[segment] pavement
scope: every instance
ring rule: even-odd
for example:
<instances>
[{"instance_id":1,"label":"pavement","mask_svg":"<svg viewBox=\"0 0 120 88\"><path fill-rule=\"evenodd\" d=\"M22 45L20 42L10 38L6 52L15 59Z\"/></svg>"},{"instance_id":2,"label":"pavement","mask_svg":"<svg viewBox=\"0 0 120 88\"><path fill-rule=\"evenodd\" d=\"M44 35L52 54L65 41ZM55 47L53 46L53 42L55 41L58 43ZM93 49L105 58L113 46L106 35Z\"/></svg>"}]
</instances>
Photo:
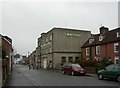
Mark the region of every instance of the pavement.
<instances>
[{"instance_id":1,"label":"pavement","mask_svg":"<svg viewBox=\"0 0 120 88\"><path fill-rule=\"evenodd\" d=\"M9 75L7 79L6 84L3 88L10 88L11 87L16 88L20 87L20 88L24 87L22 88L26 87L31 88L38 88L36 84L31 80L18 71L17 69L13 68L13 70L10 75Z\"/></svg>"}]
</instances>

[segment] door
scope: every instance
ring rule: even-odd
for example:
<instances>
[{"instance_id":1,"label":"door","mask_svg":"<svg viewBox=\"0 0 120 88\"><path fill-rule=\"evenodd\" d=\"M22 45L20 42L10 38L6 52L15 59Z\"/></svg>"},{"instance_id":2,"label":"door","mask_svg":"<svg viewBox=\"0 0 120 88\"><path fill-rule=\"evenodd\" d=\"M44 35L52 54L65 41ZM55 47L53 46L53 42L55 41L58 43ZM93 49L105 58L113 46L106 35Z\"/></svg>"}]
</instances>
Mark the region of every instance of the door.
<instances>
[{"instance_id":1,"label":"door","mask_svg":"<svg viewBox=\"0 0 120 88\"><path fill-rule=\"evenodd\" d=\"M44 59L43 62L43 68L46 69L47 67L47 59Z\"/></svg>"}]
</instances>

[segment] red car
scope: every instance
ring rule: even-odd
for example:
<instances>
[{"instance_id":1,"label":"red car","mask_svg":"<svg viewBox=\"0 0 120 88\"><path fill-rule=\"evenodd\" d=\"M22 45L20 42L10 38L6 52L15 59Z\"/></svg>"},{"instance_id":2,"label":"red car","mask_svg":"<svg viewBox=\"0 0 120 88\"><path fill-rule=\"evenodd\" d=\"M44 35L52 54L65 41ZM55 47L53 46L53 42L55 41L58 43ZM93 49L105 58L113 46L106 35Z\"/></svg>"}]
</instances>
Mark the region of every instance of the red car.
<instances>
[{"instance_id":1,"label":"red car","mask_svg":"<svg viewBox=\"0 0 120 88\"><path fill-rule=\"evenodd\" d=\"M85 69L84 69L78 64L64 64L62 67L62 73L64 74L68 73L66 74L76 75L80 75L78 74L85 75Z\"/></svg>"}]
</instances>

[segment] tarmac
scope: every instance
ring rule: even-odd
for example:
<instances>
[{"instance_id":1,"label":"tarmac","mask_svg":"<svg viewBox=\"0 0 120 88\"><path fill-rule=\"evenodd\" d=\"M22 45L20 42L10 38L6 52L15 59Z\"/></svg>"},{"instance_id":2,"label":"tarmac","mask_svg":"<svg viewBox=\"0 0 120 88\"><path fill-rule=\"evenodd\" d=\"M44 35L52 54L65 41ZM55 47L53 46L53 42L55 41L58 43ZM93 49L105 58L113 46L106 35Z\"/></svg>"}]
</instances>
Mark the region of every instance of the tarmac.
<instances>
[{"instance_id":1,"label":"tarmac","mask_svg":"<svg viewBox=\"0 0 120 88\"><path fill-rule=\"evenodd\" d=\"M11 73L8 77L4 87L2 88L20 88L18 87L23 88L27 88L25 87L32 88L40 88L40 86L36 85L36 83L22 74L22 73L18 71L20 70L17 70L14 66L13 71L11 71ZM87 75L97 77L97 75L95 74L85 74ZM52 70L50 71L60 72L60 70Z\"/></svg>"}]
</instances>

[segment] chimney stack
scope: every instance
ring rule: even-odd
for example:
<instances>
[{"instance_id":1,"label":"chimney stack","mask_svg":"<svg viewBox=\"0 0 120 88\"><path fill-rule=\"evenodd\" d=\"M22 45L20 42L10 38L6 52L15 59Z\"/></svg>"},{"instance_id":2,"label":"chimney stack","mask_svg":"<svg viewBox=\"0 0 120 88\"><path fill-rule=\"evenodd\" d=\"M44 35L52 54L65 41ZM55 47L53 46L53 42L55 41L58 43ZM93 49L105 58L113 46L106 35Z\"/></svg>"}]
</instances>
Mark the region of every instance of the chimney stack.
<instances>
[{"instance_id":1,"label":"chimney stack","mask_svg":"<svg viewBox=\"0 0 120 88\"><path fill-rule=\"evenodd\" d=\"M109 31L109 28L103 26L99 28L100 32L100 34L104 34Z\"/></svg>"}]
</instances>

